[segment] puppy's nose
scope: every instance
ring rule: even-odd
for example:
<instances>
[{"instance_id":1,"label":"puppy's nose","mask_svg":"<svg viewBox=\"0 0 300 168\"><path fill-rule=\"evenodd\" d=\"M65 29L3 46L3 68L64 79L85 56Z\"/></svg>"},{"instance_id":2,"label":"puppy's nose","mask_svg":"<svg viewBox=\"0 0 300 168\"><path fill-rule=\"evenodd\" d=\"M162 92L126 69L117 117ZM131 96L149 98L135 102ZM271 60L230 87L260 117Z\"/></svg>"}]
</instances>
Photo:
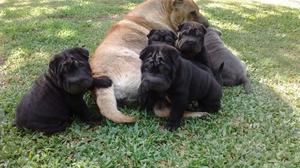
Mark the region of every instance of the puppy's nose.
<instances>
[{"instance_id":1,"label":"puppy's nose","mask_svg":"<svg viewBox=\"0 0 300 168\"><path fill-rule=\"evenodd\" d=\"M196 42L194 41L186 41L185 43L186 45L190 45L191 46L196 45Z\"/></svg>"}]
</instances>

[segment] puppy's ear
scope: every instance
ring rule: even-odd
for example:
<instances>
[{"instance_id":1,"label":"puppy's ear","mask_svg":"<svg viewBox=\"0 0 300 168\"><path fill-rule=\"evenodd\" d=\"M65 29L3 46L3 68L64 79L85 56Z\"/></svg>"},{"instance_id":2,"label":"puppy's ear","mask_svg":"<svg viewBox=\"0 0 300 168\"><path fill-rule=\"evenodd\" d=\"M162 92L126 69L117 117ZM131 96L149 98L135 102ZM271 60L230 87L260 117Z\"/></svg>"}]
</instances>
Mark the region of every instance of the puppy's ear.
<instances>
[{"instance_id":1,"label":"puppy's ear","mask_svg":"<svg viewBox=\"0 0 300 168\"><path fill-rule=\"evenodd\" d=\"M59 58L60 56L61 55L57 54L55 55L54 55L50 61L49 66L49 71L53 73L54 74L58 73L58 68L60 60Z\"/></svg>"},{"instance_id":2,"label":"puppy's ear","mask_svg":"<svg viewBox=\"0 0 300 168\"><path fill-rule=\"evenodd\" d=\"M207 30L205 26L206 25L201 24L201 27L204 33L205 35L207 31Z\"/></svg>"},{"instance_id":3,"label":"puppy's ear","mask_svg":"<svg viewBox=\"0 0 300 168\"><path fill-rule=\"evenodd\" d=\"M183 27L185 23L182 24L178 26L178 31L180 31Z\"/></svg>"},{"instance_id":4,"label":"puppy's ear","mask_svg":"<svg viewBox=\"0 0 300 168\"><path fill-rule=\"evenodd\" d=\"M220 36L222 35L222 32L218 29L210 27L209 26L209 30L214 32Z\"/></svg>"},{"instance_id":5,"label":"puppy's ear","mask_svg":"<svg viewBox=\"0 0 300 168\"><path fill-rule=\"evenodd\" d=\"M89 51L85 48L81 48L82 54L83 55L87 58L89 58Z\"/></svg>"},{"instance_id":6,"label":"puppy's ear","mask_svg":"<svg viewBox=\"0 0 300 168\"><path fill-rule=\"evenodd\" d=\"M180 53L175 50L172 50L169 54L168 52L168 57L171 61L172 64L176 65L177 62L179 57L181 57Z\"/></svg>"},{"instance_id":7,"label":"puppy's ear","mask_svg":"<svg viewBox=\"0 0 300 168\"><path fill-rule=\"evenodd\" d=\"M224 62L222 62L218 69L218 73L221 74L223 70L224 64Z\"/></svg>"},{"instance_id":8,"label":"puppy's ear","mask_svg":"<svg viewBox=\"0 0 300 168\"><path fill-rule=\"evenodd\" d=\"M140 57L138 57L142 60L146 59L149 54L148 51L149 51L148 47L144 48L140 53Z\"/></svg>"},{"instance_id":9,"label":"puppy's ear","mask_svg":"<svg viewBox=\"0 0 300 168\"><path fill-rule=\"evenodd\" d=\"M152 34L157 30L153 29L148 33L147 37L148 39L151 35L152 37Z\"/></svg>"},{"instance_id":10,"label":"puppy's ear","mask_svg":"<svg viewBox=\"0 0 300 168\"><path fill-rule=\"evenodd\" d=\"M214 29L216 33L220 36L222 35L222 32L218 29Z\"/></svg>"},{"instance_id":11,"label":"puppy's ear","mask_svg":"<svg viewBox=\"0 0 300 168\"><path fill-rule=\"evenodd\" d=\"M176 40L178 39L177 34L176 34L172 31L171 30L172 37L175 41Z\"/></svg>"}]
</instances>

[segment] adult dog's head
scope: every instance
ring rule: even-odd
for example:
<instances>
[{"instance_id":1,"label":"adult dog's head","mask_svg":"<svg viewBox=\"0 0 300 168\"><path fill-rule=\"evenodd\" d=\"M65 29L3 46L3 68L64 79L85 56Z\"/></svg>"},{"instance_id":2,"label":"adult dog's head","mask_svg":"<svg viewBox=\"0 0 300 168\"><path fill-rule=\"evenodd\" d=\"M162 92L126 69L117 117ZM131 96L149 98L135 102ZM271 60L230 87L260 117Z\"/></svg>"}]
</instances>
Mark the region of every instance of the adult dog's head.
<instances>
[{"instance_id":1,"label":"adult dog's head","mask_svg":"<svg viewBox=\"0 0 300 168\"><path fill-rule=\"evenodd\" d=\"M165 45L162 44L158 45L152 45L148 46L143 50L142 51L140 55L140 59L142 60L141 73L142 71L142 82L140 88L143 92L154 91L160 93L165 93L170 87L175 77L176 71L176 63L180 53L173 47L169 45Z\"/></svg>"},{"instance_id":2,"label":"adult dog's head","mask_svg":"<svg viewBox=\"0 0 300 168\"><path fill-rule=\"evenodd\" d=\"M152 29L147 36L148 38L148 45L155 44L166 44L174 46L177 39L177 35L173 32L169 30L159 29Z\"/></svg>"},{"instance_id":3,"label":"adult dog's head","mask_svg":"<svg viewBox=\"0 0 300 168\"><path fill-rule=\"evenodd\" d=\"M203 48L204 36L206 32L206 29L204 25L197 22L190 21L182 24L178 27L178 39L176 43L176 47L182 52L183 52L185 56L192 56L196 54L201 52L202 48Z\"/></svg>"},{"instance_id":4,"label":"adult dog's head","mask_svg":"<svg viewBox=\"0 0 300 168\"><path fill-rule=\"evenodd\" d=\"M171 11L170 16L169 14L171 24L176 28L181 24L186 21L195 21L201 23L207 27L209 26L208 20L199 12L199 8L197 4L192 0L164 0L162 1L167 1L169 2L171 7Z\"/></svg>"},{"instance_id":5,"label":"adult dog's head","mask_svg":"<svg viewBox=\"0 0 300 168\"><path fill-rule=\"evenodd\" d=\"M70 48L72 49L67 49L62 52L58 54L54 55L49 64L49 73L52 80L58 87L63 89L67 92L71 94L80 94L86 92L92 84L93 79L91 75L91 71L90 66L88 62L89 56L89 51L83 48Z\"/></svg>"}]
</instances>

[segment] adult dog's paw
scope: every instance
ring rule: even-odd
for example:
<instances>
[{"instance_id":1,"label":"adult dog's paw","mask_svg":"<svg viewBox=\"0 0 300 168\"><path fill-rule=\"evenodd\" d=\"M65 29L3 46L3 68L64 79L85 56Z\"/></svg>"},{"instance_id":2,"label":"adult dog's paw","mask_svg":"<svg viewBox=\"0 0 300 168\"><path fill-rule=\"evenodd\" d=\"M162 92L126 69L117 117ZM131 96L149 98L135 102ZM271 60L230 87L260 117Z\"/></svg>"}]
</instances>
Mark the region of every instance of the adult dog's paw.
<instances>
[{"instance_id":1,"label":"adult dog's paw","mask_svg":"<svg viewBox=\"0 0 300 168\"><path fill-rule=\"evenodd\" d=\"M106 88L112 86L112 82L113 83L111 79L107 76L101 76L99 77L95 77L94 80L94 87L99 88Z\"/></svg>"}]
</instances>

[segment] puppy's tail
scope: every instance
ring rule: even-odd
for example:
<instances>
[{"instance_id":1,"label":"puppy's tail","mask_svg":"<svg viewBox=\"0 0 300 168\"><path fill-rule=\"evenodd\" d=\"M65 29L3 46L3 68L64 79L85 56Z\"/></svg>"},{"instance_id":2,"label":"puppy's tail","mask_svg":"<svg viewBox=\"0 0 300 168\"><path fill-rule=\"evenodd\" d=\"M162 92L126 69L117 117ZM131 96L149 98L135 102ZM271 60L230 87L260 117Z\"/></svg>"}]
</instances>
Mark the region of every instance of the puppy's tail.
<instances>
[{"instance_id":1,"label":"puppy's tail","mask_svg":"<svg viewBox=\"0 0 300 168\"><path fill-rule=\"evenodd\" d=\"M135 118L124 114L117 109L117 105L116 98L115 98L113 86L106 88L97 88L95 92L96 94L96 101L102 115L116 123L131 123L135 122Z\"/></svg>"}]
</instances>

